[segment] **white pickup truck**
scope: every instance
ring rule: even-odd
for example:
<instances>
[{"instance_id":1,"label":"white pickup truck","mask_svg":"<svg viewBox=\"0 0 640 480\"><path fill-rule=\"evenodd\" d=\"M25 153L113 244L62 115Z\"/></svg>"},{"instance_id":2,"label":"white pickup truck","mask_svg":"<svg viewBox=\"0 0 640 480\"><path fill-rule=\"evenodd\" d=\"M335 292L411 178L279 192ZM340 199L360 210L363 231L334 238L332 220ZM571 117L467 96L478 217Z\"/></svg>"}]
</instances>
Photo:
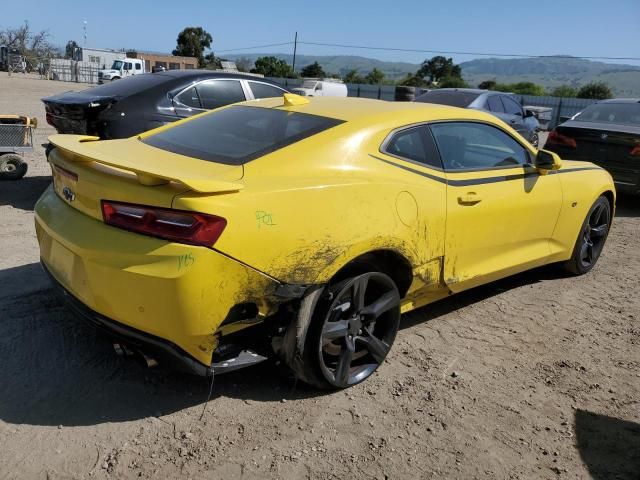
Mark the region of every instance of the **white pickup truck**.
<instances>
[{"instance_id":1,"label":"white pickup truck","mask_svg":"<svg viewBox=\"0 0 640 480\"><path fill-rule=\"evenodd\" d=\"M108 81L112 81L135 75L145 73L145 65L143 59L126 58L122 60L114 60L111 69L100 70L98 73L98 83L102 84Z\"/></svg>"}]
</instances>

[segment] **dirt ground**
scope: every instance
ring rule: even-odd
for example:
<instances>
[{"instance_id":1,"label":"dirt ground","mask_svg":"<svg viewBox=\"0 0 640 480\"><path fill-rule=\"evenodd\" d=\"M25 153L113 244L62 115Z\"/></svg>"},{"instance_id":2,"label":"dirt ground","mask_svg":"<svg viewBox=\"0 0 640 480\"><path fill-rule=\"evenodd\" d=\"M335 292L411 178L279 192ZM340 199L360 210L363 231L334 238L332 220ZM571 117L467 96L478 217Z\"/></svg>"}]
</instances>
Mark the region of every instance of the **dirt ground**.
<instances>
[{"instance_id":1,"label":"dirt ground","mask_svg":"<svg viewBox=\"0 0 640 480\"><path fill-rule=\"evenodd\" d=\"M210 387L205 380L145 367L133 359L115 356L109 339L74 319L54 296L38 263L38 250L33 227L33 204L51 180L41 147L29 157L30 171L22 182L0 182L0 479L165 478L359 478L508 479L567 478L640 479L640 202L635 198L620 198L615 223L599 265L587 276L567 279L552 268L543 268L470 291L407 315L387 363L370 380L345 392L325 394L295 383L287 373L271 363L216 378L211 400L204 404ZM84 86L0 73L0 112L34 114L41 120L36 143L43 143L52 130L45 122L40 97Z\"/></svg>"}]
</instances>

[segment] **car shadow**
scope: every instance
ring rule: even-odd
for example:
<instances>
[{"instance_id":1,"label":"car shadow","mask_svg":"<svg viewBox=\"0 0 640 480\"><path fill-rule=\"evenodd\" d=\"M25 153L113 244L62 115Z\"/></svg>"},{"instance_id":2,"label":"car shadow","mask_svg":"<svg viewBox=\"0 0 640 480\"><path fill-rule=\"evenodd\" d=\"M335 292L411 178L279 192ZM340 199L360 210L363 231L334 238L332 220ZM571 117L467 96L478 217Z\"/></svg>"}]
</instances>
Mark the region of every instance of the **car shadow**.
<instances>
[{"instance_id":1,"label":"car shadow","mask_svg":"<svg viewBox=\"0 0 640 480\"><path fill-rule=\"evenodd\" d=\"M6 180L0 180L0 206L6 205L10 205L17 209L32 211L37 200L52 181L51 176L29 176L16 181Z\"/></svg>"},{"instance_id":2,"label":"car shadow","mask_svg":"<svg viewBox=\"0 0 640 480\"><path fill-rule=\"evenodd\" d=\"M47 283L45 275L37 263L0 270L0 290L8 293L0 296L0 364L3 370L3 387L0 391L0 420L14 424L75 426L127 421L154 416L158 417L202 404L206 401L210 386L208 379L174 372L162 367L147 368L140 356L120 357L115 354L110 338L71 314ZM307 398L327 394L297 382L285 368L269 361L254 367L215 377L212 400L225 397L262 402ZM423 308L404 317L404 328L415 326L506 290L558 277L557 269L542 268L458 295Z\"/></svg>"},{"instance_id":3,"label":"car shadow","mask_svg":"<svg viewBox=\"0 0 640 480\"><path fill-rule=\"evenodd\" d=\"M632 195L624 194L618 194L616 201L616 217L640 217L640 197Z\"/></svg>"},{"instance_id":4,"label":"car shadow","mask_svg":"<svg viewBox=\"0 0 640 480\"><path fill-rule=\"evenodd\" d=\"M124 357L116 355L110 338L73 315L44 280L45 276L38 263L0 270L0 292L10 284L19 286L0 296L0 365L2 369L2 387L0 391L0 420L13 424L80 426L164 416L206 402L210 387L209 379L175 372L162 367L148 368L139 355ZM215 377L212 399L227 397L260 401L276 401L317 396L322 393L295 381L284 369L269 361L255 367Z\"/></svg>"},{"instance_id":5,"label":"car shadow","mask_svg":"<svg viewBox=\"0 0 640 480\"><path fill-rule=\"evenodd\" d=\"M575 421L576 443L582 460L586 466L592 478L597 479L632 479L637 480L640 476L640 424L598 414L583 410L575 410Z\"/></svg>"},{"instance_id":6,"label":"car shadow","mask_svg":"<svg viewBox=\"0 0 640 480\"><path fill-rule=\"evenodd\" d=\"M401 323L401 329L410 328L446 315L460 309L510 290L545 281L565 278L567 274L561 269L554 265L548 265L518 274L456 294L405 314Z\"/></svg>"}]
</instances>

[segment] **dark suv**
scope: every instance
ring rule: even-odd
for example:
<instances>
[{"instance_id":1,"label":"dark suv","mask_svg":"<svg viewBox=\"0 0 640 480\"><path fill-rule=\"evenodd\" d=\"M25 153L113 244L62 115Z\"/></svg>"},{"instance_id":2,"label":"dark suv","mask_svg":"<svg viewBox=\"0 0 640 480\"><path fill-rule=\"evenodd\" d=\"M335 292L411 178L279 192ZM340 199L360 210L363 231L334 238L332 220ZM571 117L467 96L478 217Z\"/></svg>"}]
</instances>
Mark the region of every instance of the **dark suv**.
<instances>
[{"instance_id":1,"label":"dark suv","mask_svg":"<svg viewBox=\"0 0 640 480\"><path fill-rule=\"evenodd\" d=\"M126 138L200 112L247 100L281 96L288 91L275 83L260 77L246 74L199 70L170 70L162 72L137 75L78 92L69 92L45 98L46 120L60 133L94 135L104 139Z\"/></svg>"},{"instance_id":2,"label":"dark suv","mask_svg":"<svg viewBox=\"0 0 640 480\"><path fill-rule=\"evenodd\" d=\"M414 99L418 102L431 103L481 110L490 113L504 121L519 133L534 146L538 148L538 139L539 123L532 112L523 109L521 105L514 99L512 94L487 90L459 88L443 88L429 91Z\"/></svg>"}]
</instances>

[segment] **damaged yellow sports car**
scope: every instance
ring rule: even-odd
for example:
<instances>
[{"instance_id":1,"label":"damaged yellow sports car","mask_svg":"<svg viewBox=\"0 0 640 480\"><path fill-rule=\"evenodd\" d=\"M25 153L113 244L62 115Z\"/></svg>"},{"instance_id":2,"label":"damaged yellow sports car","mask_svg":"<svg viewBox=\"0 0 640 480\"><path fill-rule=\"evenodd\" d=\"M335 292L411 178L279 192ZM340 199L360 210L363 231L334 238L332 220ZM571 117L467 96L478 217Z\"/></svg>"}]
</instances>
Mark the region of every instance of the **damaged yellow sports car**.
<instances>
[{"instance_id":1,"label":"damaged yellow sports car","mask_svg":"<svg viewBox=\"0 0 640 480\"><path fill-rule=\"evenodd\" d=\"M362 382L378 368L392 347L403 313L457 292L532 268L557 261L573 274L586 273L594 266L603 248L613 216L615 190L609 173L587 162L561 161L556 154L536 149L500 120L478 111L418 103L397 103L355 98L303 98L288 93L282 98L264 99L217 109L128 139L105 141L85 136L57 135L50 137L53 183L36 205L36 229L44 267L73 310L133 348L197 374L210 375L259 362L275 352L304 381L321 388L343 388Z\"/></svg>"}]
</instances>

